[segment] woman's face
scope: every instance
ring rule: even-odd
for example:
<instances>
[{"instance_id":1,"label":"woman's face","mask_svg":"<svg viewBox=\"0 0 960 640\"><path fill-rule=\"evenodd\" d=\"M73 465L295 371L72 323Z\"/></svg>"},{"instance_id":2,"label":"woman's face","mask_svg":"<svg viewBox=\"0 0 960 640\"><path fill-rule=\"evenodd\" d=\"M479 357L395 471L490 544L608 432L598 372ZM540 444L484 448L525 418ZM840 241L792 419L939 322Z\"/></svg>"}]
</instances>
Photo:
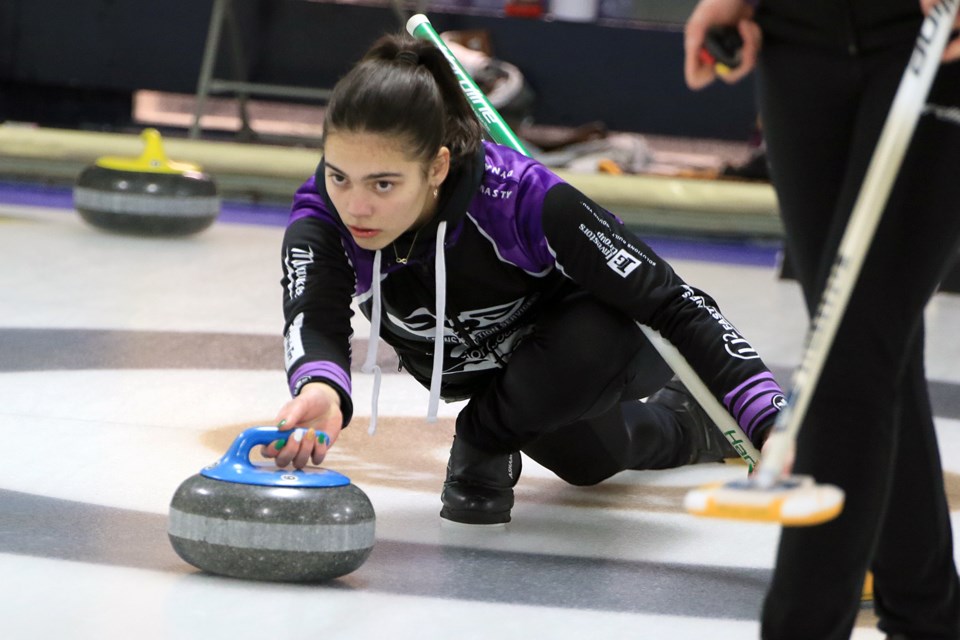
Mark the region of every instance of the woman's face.
<instances>
[{"instance_id":1,"label":"woman's face","mask_svg":"<svg viewBox=\"0 0 960 640\"><path fill-rule=\"evenodd\" d=\"M444 146L427 166L420 160L411 158L404 152L401 139L394 136L364 132L330 132L326 138L324 150L325 171L324 176L327 193L357 244L364 249L375 250L386 247L407 230L420 227L434 215L436 208L435 191L446 177L449 167L449 150Z\"/></svg>"}]
</instances>

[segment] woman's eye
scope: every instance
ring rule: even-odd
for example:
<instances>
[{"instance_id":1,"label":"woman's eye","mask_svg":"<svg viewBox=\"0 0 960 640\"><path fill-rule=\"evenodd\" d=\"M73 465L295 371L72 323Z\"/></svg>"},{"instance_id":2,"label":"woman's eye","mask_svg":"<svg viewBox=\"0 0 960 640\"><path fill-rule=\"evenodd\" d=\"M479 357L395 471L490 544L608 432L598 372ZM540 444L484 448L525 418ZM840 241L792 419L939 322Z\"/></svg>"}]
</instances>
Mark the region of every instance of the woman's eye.
<instances>
[{"instance_id":1,"label":"woman's eye","mask_svg":"<svg viewBox=\"0 0 960 640\"><path fill-rule=\"evenodd\" d=\"M381 193L385 193L392 189L394 185L392 182L384 181L379 181L375 183L375 189Z\"/></svg>"},{"instance_id":2,"label":"woman's eye","mask_svg":"<svg viewBox=\"0 0 960 640\"><path fill-rule=\"evenodd\" d=\"M336 174L328 174L328 179L333 185L340 186L344 185L346 183L346 179L344 176Z\"/></svg>"}]
</instances>

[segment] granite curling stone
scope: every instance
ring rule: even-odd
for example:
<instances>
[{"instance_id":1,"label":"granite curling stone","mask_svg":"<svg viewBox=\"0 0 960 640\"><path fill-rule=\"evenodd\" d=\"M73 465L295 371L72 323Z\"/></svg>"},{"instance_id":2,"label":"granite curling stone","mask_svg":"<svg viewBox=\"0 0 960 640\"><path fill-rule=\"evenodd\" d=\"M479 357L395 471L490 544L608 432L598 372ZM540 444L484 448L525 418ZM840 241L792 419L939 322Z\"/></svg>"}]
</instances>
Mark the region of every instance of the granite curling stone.
<instances>
[{"instance_id":1,"label":"granite curling stone","mask_svg":"<svg viewBox=\"0 0 960 640\"><path fill-rule=\"evenodd\" d=\"M168 534L174 550L186 562L206 572L244 579L286 582L322 582L346 575L360 567L371 553L375 535L375 513L369 498L345 476L334 471L320 468L309 468L298 471L279 469L272 463L252 463L249 458L251 449L278 439L276 427L255 427L242 432L219 461L183 482L172 498L169 515Z\"/></svg>"},{"instance_id":2,"label":"granite curling stone","mask_svg":"<svg viewBox=\"0 0 960 640\"><path fill-rule=\"evenodd\" d=\"M166 157L160 134L156 129L145 129L141 135L145 149L139 158L104 156L83 170L76 181L73 192L74 205L83 220L100 229L126 234L148 236L181 236L196 233L211 226L220 213L220 201L215 183L195 164L171 161Z\"/></svg>"}]
</instances>

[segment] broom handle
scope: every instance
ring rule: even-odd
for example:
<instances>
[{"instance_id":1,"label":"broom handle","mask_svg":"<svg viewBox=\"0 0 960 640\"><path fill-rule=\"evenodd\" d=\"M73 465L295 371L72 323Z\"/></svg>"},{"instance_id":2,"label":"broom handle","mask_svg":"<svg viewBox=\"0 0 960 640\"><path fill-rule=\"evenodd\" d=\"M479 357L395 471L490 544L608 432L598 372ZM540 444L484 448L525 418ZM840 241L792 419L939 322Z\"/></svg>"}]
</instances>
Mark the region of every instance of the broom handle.
<instances>
[{"instance_id":1,"label":"broom handle","mask_svg":"<svg viewBox=\"0 0 960 640\"><path fill-rule=\"evenodd\" d=\"M645 336L680 379L707 414L711 418L751 470L756 467L759 460L759 453L730 414L720 403L677 349L652 328L637 323ZM431 42L441 51L449 62L471 106L485 128L495 142L511 148L525 155L530 155L512 130L478 87L434 29L426 15L416 14L407 23L407 30L414 37Z\"/></svg>"},{"instance_id":2,"label":"broom handle","mask_svg":"<svg viewBox=\"0 0 960 640\"><path fill-rule=\"evenodd\" d=\"M846 309L919 118L957 14L960 0L941 0L924 20L913 53L904 73L878 141L838 250L830 275L808 334L806 349L800 365L794 372L787 407L778 415L764 461L757 474L756 483L762 487L770 487L785 470L789 454L814 393L827 357Z\"/></svg>"},{"instance_id":3,"label":"broom handle","mask_svg":"<svg viewBox=\"0 0 960 640\"><path fill-rule=\"evenodd\" d=\"M431 42L442 52L452 68L469 103L484 127L496 142L529 156L530 154L519 139L482 92L446 44L432 26L428 18L422 14L416 14L407 21L407 30L412 36Z\"/></svg>"}]
</instances>

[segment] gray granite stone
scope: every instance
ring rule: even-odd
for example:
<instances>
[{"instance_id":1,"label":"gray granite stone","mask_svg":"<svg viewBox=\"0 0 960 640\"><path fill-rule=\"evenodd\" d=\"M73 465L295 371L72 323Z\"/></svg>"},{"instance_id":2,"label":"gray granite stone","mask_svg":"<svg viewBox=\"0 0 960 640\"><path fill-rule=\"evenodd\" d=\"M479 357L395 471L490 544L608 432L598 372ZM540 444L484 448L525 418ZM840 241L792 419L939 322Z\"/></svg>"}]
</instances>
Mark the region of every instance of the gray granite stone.
<instances>
[{"instance_id":1,"label":"gray granite stone","mask_svg":"<svg viewBox=\"0 0 960 640\"><path fill-rule=\"evenodd\" d=\"M200 569L211 573L249 579L296 582L321 582L345 575L359 568L370 554L375 540L375 512L367 496L355 485L327 488L297 488L248 485L209 479L198 474L181 483L171 502L168 533L173 548L183 560Z\"/></svg>"},{"instance_id":2,"label":"gray granite stone","mask_svg":"<svg viewBox=\"0 0 960 640\"><path fill-rule=\"evenodd\" d=\"M92 225L105 230L136 235L157 236L179 236L199 232L213 224L220 212L220 202L215 184L207 176L197 173L178 174L117 170L91 164L79 175L74 191L74 204L81 217Z\"/></svg>"}]
</instances>

